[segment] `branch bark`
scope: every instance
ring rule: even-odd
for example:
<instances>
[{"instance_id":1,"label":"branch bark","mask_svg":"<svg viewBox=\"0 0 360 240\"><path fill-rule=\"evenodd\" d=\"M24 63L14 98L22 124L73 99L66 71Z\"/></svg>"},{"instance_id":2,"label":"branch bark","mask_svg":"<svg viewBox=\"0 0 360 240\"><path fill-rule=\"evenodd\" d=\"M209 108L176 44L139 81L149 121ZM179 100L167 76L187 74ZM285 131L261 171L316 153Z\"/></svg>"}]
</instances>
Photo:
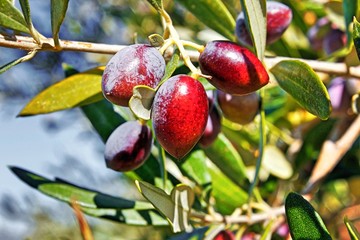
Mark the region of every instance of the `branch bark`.
<instances>
[{"instance_id":1,"label":"branch bark","mask_svg":"<svg viewBox=\"0 0 360 240\"><path fill-rule=\"evenodd\" d=\"M61 49L56 47L52 38L48 38L42 39L41 45L38 45L32 37L22 36L6 36L0 34L0 47L14 48L29 51L36 49L39 51L73 51L106 54L114 54L126 46L127 45L114 45L97 43L66 40L60 40ZM270 68L283 60L299 60L308 64L314 71L319 72L344 76L360 78L360 66L353 66L349 67L344 63L336 63L323 61L303 59L284 57L265 57L265 64ZM198 61L199 52L192 50L186 50L192 62L193 61Z\"/></svg>"}]
</instances>

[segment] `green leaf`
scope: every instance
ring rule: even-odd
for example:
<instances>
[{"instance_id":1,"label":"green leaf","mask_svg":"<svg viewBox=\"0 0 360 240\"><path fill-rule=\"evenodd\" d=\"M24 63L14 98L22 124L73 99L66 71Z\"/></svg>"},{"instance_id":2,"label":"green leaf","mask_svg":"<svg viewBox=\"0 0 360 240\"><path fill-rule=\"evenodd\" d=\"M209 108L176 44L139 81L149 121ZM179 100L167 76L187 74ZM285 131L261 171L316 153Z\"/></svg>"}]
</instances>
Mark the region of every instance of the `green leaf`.
<instances>
[{"instance_id":1,"label":"green leaf","mask_svg":"<svg viewBox=\"0 0 360 240\"><path fill-rule=\"evenodd\" d=\"M163 1L161 0L146 0L158 11L164 10L163 9Z\"/></svg>"},{"instance_id":2,"label":"green leaf","mask_svg":"<svg viewBox=\"0 0 360 240\"><path fill-rule=\"evenodd\" d=\"M344 221L345 224L350 236L351 240L358 240L360 239L360 235L359 233L352 222L345 216Z\"/></svg>"},{"instance_id":3,"label":"green leaf","mask_svg":"<svg viewBox=\"0 0 360 240\"><path fill-rule=\"evenodd\" d=\"M24 18L20 11L16 8L14 6L11 1L7 0L0 0L0 26L22 32L26 33L30 33Z\"/></svg>"},{"instance_id":4,"label":"green leaf","mask_svg":"<svg viewBox=\"0 0 360 240\"><path fill-rule=\"evenodd\" d=\"M156 93L156 90L152 88L145 85L138 85L133 88L133 94L129 101L129 107L134 114L139 118L146 120L150 120L152 103Z\"/></svg>"},{"instance_id":5,"label":"green leaf","mask_svg":"<svg viewBox=\"0 0 360 240\"><path fill-rule=\"evenodd\" d=\"M198 185L203 186L210 184L211 184L211 176L206 165L206 155L205 155L203 150L197 149L199 150L192 151L182 162L181 160L180 166L184 174L197 183Z\"/></svg>"},{"instance_id":6,"label":"green leaf","mask_svg":"<svg viewBox=\"0 0 360 240\"><path fill-rule=\"evenodd\" d=\"M26 55L20 58L10 62L0 67L0 74L1 74L6 71L20 63L30 60L37 54L37 50L33 50Z\"/></svg>"},{"instance_id":7,"label":"green leaf","mask_svg":"<svg viewBox=\"0 0 360 240\"><path fill-rule=\"evenodd\" d=\"M235 20L224 4L221 0L176 0L183 5L192 13L202 22L210 28L216 31L221 34L225 37L231 40L235 40L234 34L235 26Z\"/></svg>"},{"instance_id":8,"label":"green leaf","mask_svg":"<svg viewBox=\"0 0 360 240\"><path fill-rule=\"evenodd\" d=\"M116 209L99 209L87 208L81 207L81 210L86 214L95 217L107 219L129 225L144 226L167 226L169 225L166 219L165 219L155 210L142 210L126 209L122 210Z\"/></svg>"},{"instance_id":9,"label":"green leaf","mask_svg":"<svg viewBox=\"0 0 360 240\"><path fill-rule=\"evenodd\" d=\"M246 172L246 168L243 162L241 157L232 144L226 137L224 134L220 133L214 143L208 147L203 149L207 157L224 173L235 183L241 186L247 178Z\"/></svg>"},{"instance_id":10,"label":"green leaf","mask_svg":"<svg viewBox=\"0 0 360 240\"><path fill-rule=\"evenodd\" d=\"M68 4L69 0L51 0L51 21L52 33L54 41L54 43L56 47L60 47L59 39L59 35L60 27L64 20L68 6Z\"/></svg>"},{"instance_id":11,"label":"green leaf","mask_svg":"<svg viewBox=\"0 0 360 240\"><path fill-rule=\"evenodd\" d=\"M226 176L220 169L210 162L207 164L212 180L212 194L215 200L216 200L215 205L218 211L224 214L232 214L235 209L241 206L247 202L248 196L247 192L242 189Z\"/></svg>"},{"instance_id":12,"label":"green leaf","mask_svg":"<svg viewBox=\"0 0 360 240\"><path fill-rule=\"evenodd\" d=\"M356 17L359 10L360 5L358 0L343 0L342 2L343 6L343 10L344 14L346 31L347 37L347 46L349 46L351 42L352 36L352 32L350 27L354 17Z\"/></svg>"},{"instance_id":13,"label":"green leaf","mask_svg":"<svg viewBox=\"0 0 360 240\"><path fill-rule=\"evenodd\" d=\"M321 218L319 215L307 200L297 193L291 192L286 198L285 205L286 215L290 230L291 235L294 240L330 240L332 239Z\"/></svg>"},{"instance_id":14,"label":"green leaf","mask_svg":"<svg viewBox=\"0 0 360 240\"><path fill-rule=\"evenodd\" d=\"M19 178L30 186L36 189L46 195L64 202L70 203L74 201L81 207L97 209L97 208L110 209L134 209L138 210L153 209L152 205L146 202L129 200L122 198L116 197L96 191L89 189L83 188L67 182L63 180L57 179L53 181L41 176L26 170L16 167L10 167L10 170Z\"/></svg>"},{"instance_id":15,"label":"green leaf","mask_svg":"<svg viewBox=\"0 0 360 240\"><path fill-rule=\"evenodd\" d=\"M353 39L354 43L358 58L360 59L360 24L354 16L353 23Z\"/></svg>"},{"instance_id":16,"label":"green leaf","mask_svg":"<svg viewBox=\"0 0 360 240\"><path fill-rule=\"evenodd\" d=\"M170 78L177 68L179 63L180 57L180 51L177 49L176 49L173 54L171 59L170 60L167 64L166 66L165 73L160 83L157 87L158 88L159 88L161 84L169 78Z\"/></svg>"},{"instance_id":17,"label":"green leaf","mask_svg":"<svg viewBox=\"0 0 360 240\"><path fill-rule=\"evenodd\" d=\"M284 60L277 64L270 70L274 75L281 88L285 90L289 94L303 107L309 112L315 115L321 119L326 120L330 116L331 110L331 104L329 95L326 88L315 72L305 63L297 60Z\"/></svg>"},{"instance_id":18,"label":"green leaf","mask_svg":"<svg viewBox=\"0 0 360 240\"><path fill-rule=\"evenodd\" d=\"M46 89L33 98L22 110L19 114L19 116L26 116L49 113L85 105L99 101L104 98L101 91L101 82L103 67L98 67L88 71L70 76Z\"/></svg>"},{"instance_id":19,"label":"green leaf","mask_svg":"<svg viewBox=\"0 0 360 240\"><path fill-rule=\"evenodd\" d=\"M265 49L266 43L266 27L267 23L266 14L266 0L241 0L242 10L243 8L246 24L248 29L255 47L256 54L259 59L263 61Z\"/></svg>"},{"instance_id":20,"label":"green leaf","mask_svg":"<svg viewBox=\"0 0 360 240\"><path fill-rule=\"evenodd\" d=\"M25 21L32 36L38 44L39 42L40 44L40 35L36 29L34 27L32 22L31 17L30 5L28 0L19 0L22 10L25 20Z\"/></svg>"},{"instance_id":21,"label":"green leaf","mask_svg":"<svg viewBox=\"0 0 360 240\"><path fill-rule=\"evenodd\" d=\"M172 227L174 232L178 232L186 230L188 231L191 227L189 224L189 215L192 205L194 201L194 194L191 188L183 184L180 184L174 187L170 195L166 194L163 190L145 182L136 181L136 184L139 190L144 197L153 204L156 209L165 216Z\"/></svg>"},{"instance_id":22,"label":"green leaf","mask_svg":"<svg viewBox=\"0 0 360 240\"><path fill-rule=\"evenodd\" d=\"M281 179L289 179L293 174L293 170L291 165L279 148L274 145L266 145L264 149L263 157L262 162L262 167L273 175Z\"/></svg>"}]
</instances>

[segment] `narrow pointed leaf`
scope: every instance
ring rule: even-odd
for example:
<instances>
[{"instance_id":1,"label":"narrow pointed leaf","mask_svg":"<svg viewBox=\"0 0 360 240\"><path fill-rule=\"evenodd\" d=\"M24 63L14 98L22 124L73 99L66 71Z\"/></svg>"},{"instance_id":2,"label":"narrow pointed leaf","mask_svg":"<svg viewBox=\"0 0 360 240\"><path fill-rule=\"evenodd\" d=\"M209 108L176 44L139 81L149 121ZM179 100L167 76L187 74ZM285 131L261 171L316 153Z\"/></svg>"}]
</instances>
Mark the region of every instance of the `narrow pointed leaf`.
<instances>
[{"instance_id":1,"label":"narrow pointed leaf","mask_svg":"<svg viewBox=\"0 0 360 240\"><path fill-rule=\"evenodd\" d=\"M192 151L180 164L181 169L183 170L183 174L187 176L191 179L195 181L198 185L203 186L210 184L211 184L211 176L206 165L206 156L204 153L204 151L199 149L199 150Z\"/></svg>"},{"instance_id":2,"label":"narrow pointed leaf","mask_svg":"<svg viewBox=\"0 0 360 240\"><path fill-rule=\"evenodd\" d=\"M354 16L353 21L353 40L357 54L357 55L360 60L360 24Z\"/></svg>"},{"instance_id":3,"label":"narrow pointed leaf","mask_svg":"<svg viewBox=\"0 0 360 240\"><path fill-rule=\"evenodd\" d=\"M95 217L102 218L125 224L139 226L167 226L169 225L166 219L161 216L156 210L144 210L126 209L122 210L116 209L98 209L88 208L82 207L81 210L86 214Z\"/></svg>"},{"instance_id":4,"label":"narrow pointed leaf","mask_svg":"<svg viewBox=\"0 0 360 240\"><path fill-rule=\"evenodd\" d=\"M136 185L143 196L153 204L156 209L166 217L172 227L174 232L178 232L186 230L189 230L190 226L188 220L189 222L189 215L192 205L194 201L194 194L191 188L182 184L175 186L169 196L165 191L150 184L145 182L136 181Z\"/></svg>"},{"instance_id":5,"label":"narrow pointed leaf","mask_svg":"<svg viewBox=\"0 0 360 240\"><path fill-rule=\"evenodd\" d=\"M176 1L183 5L192 13L202 22L210 28L216 31L225 37L231 40L234 40L235 21L231 14L224 4L221 0L178 0Z\"/></svg>"},{"instance_id":6,"label":"narrow pointed leaf","mask_svg":"<svg viewBox=\"0 0 360 240\"><path fill-rule=\"evenodd\" d=\"M321 218L319 215L307 200L297 193L291 192L286 198L285 205L286 215L290 230L291 235L294 240L301 240L305 239L310 240L330 240L332 239Z\"/></svg>"},{"instance_id":7,"label":"narrow pointed leaf","mask_svg":"<svg viewBox=\"0 0 360 240\"><path fill-rule=\"evenodd\" d=\"M290 163L289 162L286 158L283 152L281 152L279 148L274 145L266 145L264 149L262 164L262 167L273 175L281 179L287 179L291 177L293 173L293 170Z\"/></svg>"},{"instance_id":8,"label":"narrow pointed leaf","mask_svg":"<svg viewBox=\"0 0 360 240\"><path fill-rule=\"evenodd\" d=\"M118 209L135 209L140 210L149 209L153 209L150 203L139 201L135 201L129 200L122 198L113 196L89 189L83 188L67 182L58 179L54 181L29 171L16 167L10 167L10 170L19 178L24 182L30 186L36 189L44 194L64 202L70 203L74 201L81 207L91 208Z\"/></svg>"},{"instance_id":9,"label":"narrow pointed leaf","mask_svg":"<svg viewBox=\"0 0 360 240\"><path fill-rule=\"evenodd\" d=\"M49 113L85 105L99 101L104 98L101 91L101 82L103 67L98 67L85 72L73 75L53 85L41 92L30 101L22 110L19 114L19 116L26 116Z\"/></svg>"},{"instance_id":10,"label":"narrow pointed leaf","mask_svg":"<svg viewBox=\"0 0 360 240\"><path fill-rule=\"evenodd\" d=\"M161 11L163 8L163 1L161 0L147 0L157 11Z\"/></svg>"},{"instance_id":11,"label":"narrow pointed leaf","mask_svg":"<svg viewBox=\"0 0 360 240\"><path fill-rule=\"evenodd\" d=\"M347 36L347 46L349 46L351 42L352 36L352 32L350 27L354 17L356 17L359 11L359 1L357 0L343 0L342 3L345 21L346 32Z\"/></svg>"},{"instance_id":12,"label":"narrow pointed leaf","mask_svg":"<svg viewBox=\"0 0 360 240\"><path fill-rule=\"evenodd\" d=\"M7 0L0 0L0 26L22 32L26 33L30 33L29 28L28 30L27 24L21 12L13 5L11 1Z\"/></svg>"},{"instance_id":13,"label":"narrow pointed leaf","mask_svg":"<svg viewBox=\"0 0 360 240\"><path fill-rule=\"evenodd\" d=\"M289 94L303 107L309 112L315 115L321 119L326 120L330 115L331 111L331 107L330 98L326 88L315 72L305 63L297 60L284 60L275 65L270 71L272 72L281 88L285 90Z\"/></svg>"},{"instance_id":14,"label":"narrow pointed leaf","mask_svg":"<svg viewBox=\"0 0 360 240\"><path fill-rule=\"evenodd\" d=\"M19 0L21 6L25 21L32 36L38 44L39 42L40 44L40 35L34 27L32 22L31 17L30 5L28 0Z\"/></svg>"},{"instance_id":15,"label":"narrow pointed leaf","mask_svg":"<svg viewBox=\"0 0 360 240\"><path fill-rule=\"evenodd\" d=\"M161 81L161 82L158 87L165 81L169 78L170 78L177 68L179 63L180 57L180 51L177 49L176 49L173 54L171 59L170 60L167 64L166 66L165 73Z\"/></svg>"},{"instance_id":16,"label":"narrow pointed leaf","mask_svg":"<svg viewBox=\"0 0 360 240\"><path fill-rule=\"evenodd\" d=\"M235 183L241 185L243 184L247 177L246 172L246 168L241 157L227 137L224 134L220 133L214 143L208 147L203 149L207 157L224 173Z\"/></svg>"},{"instance_id":17,"label":"narrow pointed leaf","mask_svg":"<svg viewBox=\"0 0 360 240\"><path fill-rule=\"evenodd\" d=\"M360 235L358 231L355 227L353 223L346 217L344 218L344 222L349 233L351 240L358 240L360 239Z\"/></svg>"},{"instance_id":18,"label":"narrow pointed leaf","mask_svg":"<svg viewBox=\"0 0 360 240\"><path fill-rule=\"evenodd\" d=\"M266 44L266 26L267 22L266 17L266 0L240 0L243 9L247 27L251 36L255 49L257 56L262 61L264 57L265 48Z\"/></svg>"},{"instance_id":19,"label":"narrow pointed leaf","mask_svg":"<svg viewBox=\"0 0 360 240\"><path fill-rule=\"evenodd\" d=\"M70 0L51 0L51 24L53 37L55 45L55 46L59 47L60 46L59 39L59 35L60 27L64 20L68 6L68 1Z\"/></svg>"}]
</instances>

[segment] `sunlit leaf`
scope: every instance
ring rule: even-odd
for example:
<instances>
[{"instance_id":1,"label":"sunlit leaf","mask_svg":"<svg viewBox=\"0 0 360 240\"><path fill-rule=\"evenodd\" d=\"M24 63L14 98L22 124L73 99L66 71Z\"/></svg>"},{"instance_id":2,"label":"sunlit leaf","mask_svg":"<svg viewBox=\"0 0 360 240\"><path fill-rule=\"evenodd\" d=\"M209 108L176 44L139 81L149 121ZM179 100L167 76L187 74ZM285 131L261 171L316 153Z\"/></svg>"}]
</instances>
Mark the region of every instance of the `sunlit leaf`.
<instances>
[{"instance_id":1,"label":"sunlit leaf","mask_svg":"<svg viewBox=\"0 0 360 240\"><path fill-rule=\"evenodd\" d=\"M25 21L32 36L38 44L39 42L40 44L40 35L34 27L31 18L30 5L28 0L19 0L21 7L25 20Z\"/></svg>"},{"instance_id":2,"label":"sunlit leaf","mask_svg":"<svg viewBox=\"0 0 360 240\"><path fill-rule=\"evenodd\" d=\"M266 27L267 23L266 16L266 0L240 0L243 9L247 27L251 36L255 49L257 56L261 61L264 57L266 42Z\"/></svg>"},{"instance_id":3,"label":"sunlit leaf","mask_svg":"<svg viewBox=\"0 0 360 240\"><path fill-rule=\"evenodd\" d=\"M0 26L22 32L26 33L30 33L23 15L21 13L12 3L11 1L7 0L0 0Z\"/></svg>"},{"instance_id":4,"label":"sunlit leaf","mask_svg":"<svg viewBox=\"0 0 360 240\"><path fill-rule=\"evenodd\" d=\"M211 175L212 181L212 195L216 201L215 204L217 210L223 214L231 214L237 207L241 206L247 202L248 196L247 192L242 189L231 180L216 166L213 163L209 162L207 166Z\"/></svg>"},{"instance_id":5,"label":"sunlit leaf","mask_svg":"<svg viewBox=\"0 0 360 240\"><path fill-rule=\"evenodd\" d=\"M241 157L232 144L226 137L224 134L220 133L214 143L208 147L203 149L208 158L223 172L235 183L242 185L247 177L246 172L246 168L243 162Z\"/></svg>"},{"instance_id":6,"label":"sunlit leaf","mask_svg":"<svg viewBox=\"0 0 360 240\"><path fill-rule=\"evenodd\" d=\"M189 224L189 216L192 205L194 201L194 194L191 188L183 184L178 185L174 188L169 196L165 191L150 184L145 182L136 181L136 184L139 190L144 197L153 204L155 208L167 218L173 229L173 232L178 232L191 229L191 227Z\"/></svg>"},{"instance_id":7,"label":"sunlit leaf","mask_svg":"<svg viewBox=\"0 0 360 240\"><path fill-rule=\"evenodd\" d=\"M25 116L49 113L85 105L99 101L104 98L101 91L101 82L103 67L98 67L85 72L73 75L57 83L52 85L33 98L22 110L19 114L19 116Z\"/></svg>"},{"instance_id":8,"label":"sunlit leaf","mask_svg":"<svg viewBox=\"0 0 360 240\"><path fill-rule=\"evenodd\" d=\"M360 59L360 24L354 16L353 21L353 39L354 43L358 58Z\"/></svg>"},{"instance_id":9,"label":"sunlit leaf","mask_svg":"<svg viewBox=\"0 0 360 240\"><path fill-rule=\"evenodd\" d=\"M27 184L32 187L36 189L44 194L64 202L70 203L74 201L81 207L91 208L116 209L135 209L140 210L149 209L153 209L152 205L146 202L129 200L122 198L113 196L89 189L83 188L59 179L53 181L29 171L16 167L10 167L11 171L19 178Z\"/></svg>"},{"instance_id":10,"label":"sunlit leaf","mask_svg":"<svg viewBox=\"0 0 360 240\"><path fill-rule=\"evenodd\" d=\"M176 0L183 5L191 12L201 21L206 25L224 36L230 40L234 40L235 20L231 14L221 0Z\"/></svg>"},{"instance_id":11,"label":"sunlit leaf","mask_svg":"<svg viewBox=\"0 0 360 240\"><path fill-rule=\"evenodd\" d=\"M169 226L168 221L164 218L155 210L142 210L126 209L122 210L116 209L99 209L88 208L82 207L81 210L88 215L100 218L102 218L122 223L130 225L141 226Z\"/></svg>"},{"instance_id":12,"label":"sunlit leaf","mask_svg":"<svg viewBox=\"0 0 360 240\"><path fill-rule=\"evenodd\" d=\"M268 171L273 175L279 178L283 179L287 179L291 177L293 173L293 169L292 169L291 165L284 155L276 146L272 145L266 145L264 149L262 164L262 167Z\"/></svg>"},{"instance_id":13,"label":"sunlit leaf","mask_svg":"<svg viewBox=\"0 0 360 240\"><path fill-rule=\"evenodd\" d=\"M330 240L332 239L321 218L319 215L307 200L297 193L291 192L286 198L285 205L286 215L290 230L291 235L294 240L301 240L305 239L310 240Z\"/></svg>"},{"instance_id":14,"label":"sunlit leaf","mask_svg":"<svg viewBox=\"0 0 360 240\"><path fill-rule=\"evenodd\" d=\"M59 35L60 27L64 20L68 6L68 4L69 0L51 0L51 24L53 37L55 46L59 47L60 46L59 39Z\"/></svg>"},{"instance_id":15,"label":"sunlit leaf","mask_svg":"<svg viewBox=\"0 0 360 240\"><path fill-rule=\"evenodd\" d=\"M343 6L343 10L344 14L346 31L347 37L347 45L349 46L350 43L352 39L352 32L350 26L352 22L354 17L356 17L359 10L359 1L357 0L343 0L342 2Z\"/></svg>"},{"instance_id":16,"label":"sunlit leaf","mask_svg":"<svg viewBox=\"0 0 360 240\"><path fill-rule=\"evenodd\" d=\"M206 185L211 183L211 176L206 165L206 155L205 155L203 150L197 149L199 150L192 151L183 161L181 161L180 166L186 176L190 177L193 180L198 184L201 185Z\"/></svg>"},{"instance_id":17,"label":"sunlit leaf","mask_svg":"<svg viewBox=\"0 0 360 240\"><path fill-rule=\"evenodd\" d=\"M331 104L329 95L324 85L317 75L308 65L303 62L296 60L284 60L277 64L270 70L274 75L281 88L282 88L289 94L303 107L309 112L319 117L320 119L325 120L330 116L331 110Z\"/></svg>"},{"instance_id":18,"label":"sunlit leaf","mask_svg":"<svg viewBox=\"0 0 360 240\"><path fill-rule=\"evenodd\" d=\"M355 227L353 223L346 217L344 218L344 222L349 233L351 240L358 240L360 239L360 235L358 231Z\"/></svg>"},{"instance_id":19,"label":"sunlit leaf","mask_svg":"<svg viewBox=\"0 0 360 240\"><path fill-rule=\"evenodd\" d=\"M129 101L129 107L132 111L137 117L145 120L149 120L151 116L151 109L153 101L154 98L156 93L155 89L152 89L152 88L145 85L139 85L133 88L133 94Z\"/></svg>"},{"instance_id":20,"label":"sunlit leaf","mask_svg":"<svg viewBox=\"0 0 360 240\"><path fill-rule=\"evenodd\" d=\"M163 1L161 0L146 0L158 11L159 11L163 9Z\"/></svg>"}]
</instances>

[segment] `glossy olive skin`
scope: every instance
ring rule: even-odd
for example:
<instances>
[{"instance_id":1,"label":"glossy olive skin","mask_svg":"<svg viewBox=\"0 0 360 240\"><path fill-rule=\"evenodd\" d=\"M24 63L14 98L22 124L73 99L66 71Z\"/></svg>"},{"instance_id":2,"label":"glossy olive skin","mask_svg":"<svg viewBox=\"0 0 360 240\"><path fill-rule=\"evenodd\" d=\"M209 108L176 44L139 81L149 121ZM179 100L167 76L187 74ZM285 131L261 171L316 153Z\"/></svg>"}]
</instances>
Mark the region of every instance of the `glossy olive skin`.
<instances>
[{"instance_id":1,"label":"glossy olive skin","mask_svg":"<svg viewBox=\"0 0 360 240\"><path fill-rule=\"evenodd\" d=\"M215 236L213 240L235 240L235 236L234 233L230 232L232 231L227 230L223 230L221 231Z\"/></svg>"},{"instance_id":2,"label":"glossy olive skin","mask_svg":"<svg viewBox=\"0 0 360 240\"><path fill-rule=\"evenodd\" d=\"M217 98L219 106L222 112L224 117L233 122L243 125L247 124L253 121L258 112L260 101L259 95L255 92L245 95L240 96L236 96L222 92L223 91L217 91Z\"/></svg>"},{"instance_id":3,"label":"glossy olive skin","mask_svg":"<svg viewBox=\"0 0 360 240\"><path fill-rule=\"evenodd\" d=\"M187 75L177 75L168 79L158 90L155 96L152 109L152 120L154 132L158 141L165 150L171 155L177 159L182 159L195 145L199 140L203 133L207 122L208 112L208 99L204 88L200 82Z\"/></svg>"},{"instance_id":4,"label":"glossy olive skin","mask_svg":"<svg viewBox=\"0 0 360 240\"><path fill-rule=\"evenodd\" d=\"M203 134L199 141L200 146L204 148L205 148L211 145L216 139L218 135L221 131L221 116L218 109L217 108L212 102L214 100L209 99L209 113L206 126Z\"/></svg>"},{"instance_id":5,"label":"glossy olive skin","mask_svg":"<svg viewBox=\"0 0 360 240\"><path fill-rule=\"evenodd\" d=\"M283 34L290 24L292 20L292 10L287 6L279 2L267 1L266 7L267 9L267 29L266 44L271 44L278 40ZM236 24L235 33L240 43L248 46L252 46L252 41L249 32L246 27L245 17L243 11L237 16Z\"/></svg>"},{"instance_id":6,"label":"glossy olive skin","mask_svg":"<svg viewBox=\"0 0 360 240\"><path fill-rule=\"evenodd\" d=\"M107 167L112 169L116 171L128 171L133 170L141 166L149 156L151 148L153 141L152 137L152 133L150 129L147 125L144 125L137 121L129 121L122 124L117 128L113 132L108 139L105 146L105 151L104 155Z\"/></svg>"},{"instance_id":7,"label":"glossy olive skin","mask_svg":"<svg viewBox=\"0 0 360 240\"><path fill-rule=\"evenodd\" d=\"M117 105L124 106L128 106L128 103L133 93L133 88L137 85L145 85L154 88L158 85L165 72L165 60L157 49L145 44L133 44L122 49L114 55L106 65L102 78L102 87L103 95L111 102Z\"/></svg>"},{"instance_id":8,"label":"glossy olive skin","mask_svg":"<svg viewBox=\"0 0 360 240\"><path fill-rule=\"evenodd\" d=\"M199 62L202 73L209 75L213 78L207 80L218 89L234 95L241 95L250 93L257 90L266 85L269 81L269 75L259 59L249 50L232 42L226 41L212 41L207 44L204 50L200 55Z\"/></svg>"}]
</instances>

